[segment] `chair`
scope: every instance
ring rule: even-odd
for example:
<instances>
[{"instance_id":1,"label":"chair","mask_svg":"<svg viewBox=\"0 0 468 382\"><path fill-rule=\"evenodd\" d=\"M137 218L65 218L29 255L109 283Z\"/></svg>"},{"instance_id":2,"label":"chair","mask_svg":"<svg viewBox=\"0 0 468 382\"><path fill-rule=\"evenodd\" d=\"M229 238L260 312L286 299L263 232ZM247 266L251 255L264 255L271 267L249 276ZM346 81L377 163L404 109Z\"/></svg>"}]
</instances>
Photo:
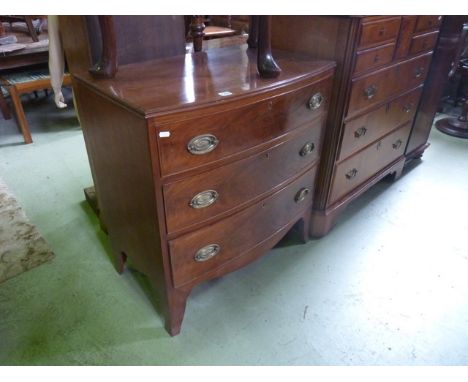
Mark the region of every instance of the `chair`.
<instances>
[{"instance_id":1,"label":"chair","mask_svg":"<svg viewBox=\"0 0 468 382\"><path fill-rule=\"evenodd\" d=\"M24 71L1 75L0 80L0 86L5 89L9 93L14 111L16 115L18 124L26 144L32 143L32 139L28 124L21 100L21 95L34 92L45 89L52 89L49 72L46 70L36 70L34 71ZM8 108L2 94L0 101L0 105L5 119L9 119L10 117ZM71 85L71 77L67 74L64 78L64 85ZM4 105L6 108L6 115L4 111Z\"/></svg>"}]
</instances>

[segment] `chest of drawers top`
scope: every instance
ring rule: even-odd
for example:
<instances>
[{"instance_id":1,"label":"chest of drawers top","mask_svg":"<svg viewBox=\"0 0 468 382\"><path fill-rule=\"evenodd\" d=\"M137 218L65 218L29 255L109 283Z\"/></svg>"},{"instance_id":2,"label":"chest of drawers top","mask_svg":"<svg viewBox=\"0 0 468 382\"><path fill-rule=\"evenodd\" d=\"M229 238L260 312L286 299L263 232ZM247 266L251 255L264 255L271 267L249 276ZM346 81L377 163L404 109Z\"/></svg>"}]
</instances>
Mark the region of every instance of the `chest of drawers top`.
<instances>
[{"instance_id":1,"label":"chest of drawers top","mask_svg":"<svg viewBox=\"0 0 468 382\"><path fill-rule=\"evenodd\" d=\"M94 79L85 71L74 73L75 78L131 109L147 117L164 115L214 105L219 108L219 103L229 103L233 98L237 101L245 97L253 96L312 78L332 69L335 65L332 61L314 60L285 52L275 51L273 55L283 71L278 79L261 79L257 71L256 52L248 49L245 44L190 54L120 66L117 75L112 79Z\"/></svg>"}]
</instances>

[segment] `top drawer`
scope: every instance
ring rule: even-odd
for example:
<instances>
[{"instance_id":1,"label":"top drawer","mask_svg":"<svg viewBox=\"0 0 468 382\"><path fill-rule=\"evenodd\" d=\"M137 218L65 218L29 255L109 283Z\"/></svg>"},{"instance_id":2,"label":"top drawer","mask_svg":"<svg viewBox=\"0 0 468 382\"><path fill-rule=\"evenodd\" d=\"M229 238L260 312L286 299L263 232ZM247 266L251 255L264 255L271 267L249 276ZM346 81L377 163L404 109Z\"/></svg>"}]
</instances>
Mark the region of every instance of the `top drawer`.
<instances>
[{"instance_id":1,"label":"top drawer","mask_svg":"<svg viewBox=\"0 0 468 382\"><path fill-rule=\"evenodd\" d=\"M421 32L437 28L441 25L442 17L443 16L418 16L417 22L416 23L415 32Z\"/></svg>"},{"instance_id":2,"label":"top drawer","mask_svg":"<svg viewBox=\"0 0 468 382\"><path fill-rule=\"evenodd\" d=\"M248 149L262 144L282 135L291 130L314 120L325 112L328 107L332 82L332 78L328 77L320 82L283 94L245 106L219 113L207 115L175 123L156 126L159 132L158 143L160 154L161 174L166 175L181 172L208 164L233 155Z\"/></svg>"},{"instance_id":3,"label":"top drawer","mask_svg":"<svg viewBox=\"0 0 468 382\"><path fill-rule=\"evenodd\" d=\"M377 21L364 22L362 25L361 32L358 45L358 49L366 48L380 44L384 42L396 41L399 31L401 21L401 17L394 17L386 19Z\"/></svg>"}]
</instances>

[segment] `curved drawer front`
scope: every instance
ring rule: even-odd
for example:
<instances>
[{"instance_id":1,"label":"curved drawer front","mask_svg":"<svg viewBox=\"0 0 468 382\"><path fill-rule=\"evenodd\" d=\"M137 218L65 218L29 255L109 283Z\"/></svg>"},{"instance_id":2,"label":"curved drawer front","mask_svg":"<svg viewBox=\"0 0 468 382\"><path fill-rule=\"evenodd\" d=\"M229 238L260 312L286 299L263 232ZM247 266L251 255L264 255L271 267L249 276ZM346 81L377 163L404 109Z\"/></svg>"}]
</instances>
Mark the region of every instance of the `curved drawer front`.
<instances>
[{"instance_id":1,"label":"curved drawer front","mask_svg":"<svg viewBox=\"0 0 468 382\"><path fill-rule=\"evenodd\" d=\"M372 21L363 23L359 40L358 48L368 47L377 45L387 41L395 41L398 35L399 29L400 29L401 17L392 17L394 18L383 19L385 20Z\"/></svg>"},{"instance_id":2,"label":"curved drawer front","mask_svg":"<svg viewBox=\"0 0 468 382\"><path fill-rule=\"evenodd\" d=\"M240 207L254 199L258 199L313 164L318 158L322 127L325 122L324 116L321 121L317 121L317 126L298 129L288 134L288 139L269 149L246 158L212 170L171 183L165 184L163 188L166 213L167 232L174 232L194 224L213 218L218 215Z\"/></svg>"},{"instance_id":3,"label":"curved drawer front","mask_svg":"<svg viewBox=\"0 0 468 382\"><path fill-rule=\"evenodd\" d=\"M174 287L179 287L241 255L266 240L310 208L312 201L315 167L276 193L243 210L238 213L211 225L182 236L169 242L169 246L174 283Z\"/></svg>"},{"instance_id":4,"label":"curved drawer front","mask_svg":"<svg viewBox=\"0 0 468 382\"><path fill-rule=\"evenodd\" d=\"M396 130L340 164L336 166L332 187L330 200L332 205L344 196L398 158L403 155L411 128L411 122Z\"/></svg>"},{"instance_id":5,"label":"curved drawer front","mask_svg":"<svg viewBox=\"0 0 468 382\"><path fill-rule=\"evenodd\" d=\"M363 148L374 141L385 135L404 123L412 120L415 114L422 90L422 86L398 98L393 101L378 108L360 117L351 120L345 124L339 159L342 160Z\"/></svg>"},{"instance_id":6,"label":"curved drawer front","mask_svg":"<svg viewBox=\"0 0 468 382\"><path fill-rule=\"evenodd\" d=\"M220 113L207 115L173 124L158 126L160 133L158 140L160 155L161 171L163 175L175 173L202 166L264 143L306 123L311 122L326 112L328 105L332 82L330 77L321 82L281 95L246 106Z\"/></svg>"},{"instance_id":7,"label":"curved drawer front","mask_svg":"<svg viewBox=\"0 0 468 382\"><path fill-rule=\"evenodd\" d=\"M348 111L348 118L359 113L359 112L376 104L383 102L388 98L415 87L423 83L428 72L432 53L423 55L369 75L353 80Z\"/></svg>"}]
</instances>

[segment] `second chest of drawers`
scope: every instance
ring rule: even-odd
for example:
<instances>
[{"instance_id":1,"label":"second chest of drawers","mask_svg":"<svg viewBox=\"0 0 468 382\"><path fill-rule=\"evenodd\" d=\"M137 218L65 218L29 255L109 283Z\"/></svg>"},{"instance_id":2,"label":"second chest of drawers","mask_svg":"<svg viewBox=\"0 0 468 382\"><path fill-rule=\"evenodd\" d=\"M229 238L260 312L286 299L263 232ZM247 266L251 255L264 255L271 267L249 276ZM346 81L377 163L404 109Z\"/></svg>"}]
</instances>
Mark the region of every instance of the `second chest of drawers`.
<instances>
[{"instance_id":1,"label":"second chest of drawers","mask_svg":"<svg viewBox=\"0 0 468 382\"><path fill-rule=\"evenodd\" d=\"M400 175L406 160L412 154L406 152L407 142L411 138L413 121L425 81L430 68L433 49L437 42L442 16L379 16L359 17L337 16L278 16L274 18L272 42L274 47L312 54L317 58L337 60L337 69L330 107L333 112L329 115L313 210L310 235L317 237L323 236L332 228L336 219L349 202L388 174ZM424 142L417 150L425 150ZM287 26L288 34L280 33Z\"/></svg>"}]
</instances>

